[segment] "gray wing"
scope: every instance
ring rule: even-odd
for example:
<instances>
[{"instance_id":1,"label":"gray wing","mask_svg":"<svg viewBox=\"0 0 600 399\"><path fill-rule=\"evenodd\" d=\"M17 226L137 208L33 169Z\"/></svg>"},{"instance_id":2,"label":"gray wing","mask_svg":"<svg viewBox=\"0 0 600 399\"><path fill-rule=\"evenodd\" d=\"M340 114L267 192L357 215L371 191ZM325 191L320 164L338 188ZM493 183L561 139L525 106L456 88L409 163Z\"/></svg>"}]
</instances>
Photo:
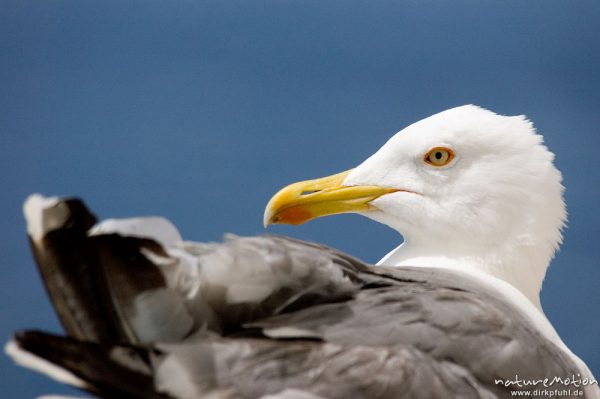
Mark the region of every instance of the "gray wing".
<instances>
[{"instance_id":1,"label":"gray wing","mask_svg":"<svg viewBox=\"0 0 600 399\"><path fill-rule=\"evenodd\" d=\"M450 361L438 360L410 346L383 347L379 346L343 345L325 342L297 340L289 341L244 338L240 339L206 336L180 343L158 344L149 347L101 344L30 331L15 335L14 342L19 351L13 353L18 361L23 353L47 361L73 375L78 382L77 386L103 397L164 399L169 398L240 398L332 399L337 398L496 398L469 371ZM53 372L44 365L38 366L31 362L26 365L53 376Z\"/></svg>"},{"instance_id":2,"label":"gray wing","mask_svg":"<svg viewBox=\"0 0 600 399\"><path fill-rule=\"evenodd\" d=\"M319 246L280 237L255 237L241 238L229 235L223 243L194 243L162 239L163 246L153 239L154 230L144 231L144 220L130 219L118 223L110 220L110 231L101 223L96 225L96 219L78 199L67 199L29 213L28 224L53 227L43 233L30 236L31 247L51 300L68 334L76 338L100 342L120 342L139 343L153 341L179 341L199 331L209 330L221 334L235 332L245 322L318 304L349 299L360 289L362 282L357 275L366 266L350 258ZM168 221L158 224L154 219L150 225L170 228Z\"/></svg>"},{"instance_id":3,"label":"gray wing","mask_svg":"<svg viewBox=\"0 0 600 399\"><path fill-rule=\"evenodd\" d=\"M382 267L379 275L388 281L391 276L395 281L386 287L363 288L350 300L340 303L321 305L251 323L253 327L261 328L266 336L283 339L306 336L350 346L366 344L379 347L409 346L437 360L443 360L463 367L487 389L499 395L508 393L506 387L495 383L496 380L514 380L516 376L532 380L539 380L551 376L564 376L577 375L578 369L567 355L539 333L534 326L508 303L467 281L459 279L451 272L418 268L387 269Z\"/></svg>"},{"instance_id":4,"label":"gray wing","mask_svg":"<svg viewBox=\"0 0 600 399\"><path fill-rule=\"evenodd\" d=\"M35 333L17 335L14 343L19 350L46 359L87 382L87 389L102 395L129 397L151 397L135 390L149 380L155 397L190 398L194 397L255 398L271 395L276 397L367 398L509 397L511 389L495 383L495 379L535 378L577 374L576 366L560 349L539 334L529 322L502 299L450 273L438 270L373 268L353 258L323 246L282 237L227 238L224 244L193 244L158 238L154 242L151 231L126 235L131 229L131 221L111 232L109 228L90 228L95 219L78 200L69 200L41 209L37 217L54 221L40 224L54 227L32 239L32 246L52 301L71 339ZM141 379L109 377L123 368ZM31 345L36 339L46 344Z\"/></svg>"}]
</instances>

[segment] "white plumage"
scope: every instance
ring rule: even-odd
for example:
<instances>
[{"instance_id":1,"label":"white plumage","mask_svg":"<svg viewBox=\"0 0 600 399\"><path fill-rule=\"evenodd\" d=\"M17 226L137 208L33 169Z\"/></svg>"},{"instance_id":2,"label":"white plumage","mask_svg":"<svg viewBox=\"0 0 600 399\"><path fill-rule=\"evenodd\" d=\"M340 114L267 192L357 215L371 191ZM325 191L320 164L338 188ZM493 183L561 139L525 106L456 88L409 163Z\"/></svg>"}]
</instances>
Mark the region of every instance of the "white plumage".
<instances>
[{"instance_id":1,"label":"white plumage","mask_svg":"<svg viewBox=\"0 0 600 399\"><path fill-rule=\"evenodd\" d=\"M511 283L540 308L539 294L547 267L562 239L561 230L567 217L562 195L561 174L552 163L554 156L543 144L542 138L524 116L505 117L469 104L445 111L411 125L394 136L378 151L355 169L345 180L344 185L380 185L398 188L403 190L380 197L371 203L380 210L364 214L402 233L406 242L385 257L379 264L447 267L486 273ZM445 146L453 149L457 156L448 166L437 168L423 163L423 154L435 146Z\"/></svg>"}]
</instances>

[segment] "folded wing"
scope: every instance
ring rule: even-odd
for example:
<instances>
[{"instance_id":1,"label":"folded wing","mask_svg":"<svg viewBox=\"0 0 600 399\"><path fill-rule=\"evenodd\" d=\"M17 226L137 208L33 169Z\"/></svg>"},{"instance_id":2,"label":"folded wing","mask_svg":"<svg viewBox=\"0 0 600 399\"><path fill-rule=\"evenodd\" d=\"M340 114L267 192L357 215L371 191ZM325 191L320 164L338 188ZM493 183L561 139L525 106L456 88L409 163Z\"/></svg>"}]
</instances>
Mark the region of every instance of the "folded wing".
<instances>
[{"instance_id":1,"label":"folded wing","mask_svg":"<svg viewBox=\"0 0 600 399\"><path fill-rule=\"evenodd\" d=\"M37 332L17 333L9 351L17 361L29 354L73 375L82 388L106 397L235 398L362 398L503 397L516 388L496 384L495 379L542 378L552 375L577 375L577 366L558 348L540 335L528 320L498 295L483 290L474 283L444 270L371 267L351 257L323 246L282 237L227 237L223 243L200 244L182 241L176 229L168 221L158 218L111 220L99 223L80 200L31 198L25 208L33 251L51 299L69 337L60 337Z\"/></svg>"}]
</instances>

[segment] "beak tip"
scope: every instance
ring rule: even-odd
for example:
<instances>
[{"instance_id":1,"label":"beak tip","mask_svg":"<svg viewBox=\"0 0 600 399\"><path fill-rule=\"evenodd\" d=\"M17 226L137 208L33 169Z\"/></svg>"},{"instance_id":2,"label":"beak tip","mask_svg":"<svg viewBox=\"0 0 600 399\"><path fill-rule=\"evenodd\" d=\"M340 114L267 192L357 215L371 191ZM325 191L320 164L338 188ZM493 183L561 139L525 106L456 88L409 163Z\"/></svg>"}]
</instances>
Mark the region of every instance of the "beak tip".
<instances>
[{"instance_id":1,"label":"beak tip","mask_svg":"<svg viewBox=\"0 0 600 399\"><path fill-rule=\"evenodd\" d=\"M349 205L362 197L341 198L339 192L344 193L357 191L355 188L345 187L343 183L352 170L348 170L328 177L304 181L291 184L278 191L269 201L264 211L263 222L264 229L273 224L282 224L299 225L317 217L346 212L352 207ZM339 210L334 209L331 205L338 198L340 202Z\"/></svg>"},{"instance_id":2,"label":"beak tip","mask_svg":"<svg viewBox=\"0 0 600 399\"><path fill-rule=\"evenodd\" d=\"M268 206L267 207L265 210L263 218L263 226L266 230L267 227L275 222L273 216L272 208Z\"/></svg>"}]
</instances>

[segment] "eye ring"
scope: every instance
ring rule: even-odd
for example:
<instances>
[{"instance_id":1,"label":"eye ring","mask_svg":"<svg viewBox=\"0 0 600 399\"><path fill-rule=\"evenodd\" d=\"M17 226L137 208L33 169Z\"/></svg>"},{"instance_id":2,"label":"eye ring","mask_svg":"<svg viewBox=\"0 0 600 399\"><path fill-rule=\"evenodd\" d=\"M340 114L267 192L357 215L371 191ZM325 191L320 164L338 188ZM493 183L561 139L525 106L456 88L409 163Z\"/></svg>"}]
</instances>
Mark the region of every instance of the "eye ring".
<instances>
[{"instance_id":1,"label":"eye ring","mask_svg":"<svg viewBox=\"0 0 600 399\"><path fill-rule=\"evenodd\" d=\"M455 154L453 150L449 148L445 147L434 147L427 152L424 157L424 162L435 167L442 167L447 165L455 158Z\"/></svg>"}]
</instances>

